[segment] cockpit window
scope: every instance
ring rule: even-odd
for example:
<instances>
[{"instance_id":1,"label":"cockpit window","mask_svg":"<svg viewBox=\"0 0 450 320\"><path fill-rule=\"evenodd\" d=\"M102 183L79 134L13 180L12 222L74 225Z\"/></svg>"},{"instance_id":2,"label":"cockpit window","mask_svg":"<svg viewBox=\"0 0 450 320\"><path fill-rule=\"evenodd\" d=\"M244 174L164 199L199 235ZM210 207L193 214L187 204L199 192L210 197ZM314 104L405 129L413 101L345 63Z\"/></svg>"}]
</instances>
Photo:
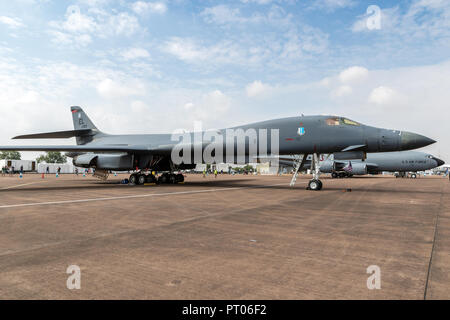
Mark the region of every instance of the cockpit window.
<instances>
[{"instance_id":1,"label":"cockpit window","mask_svg":"<svg viewBox=\"0 0 450 320\"><path fill-rule=\"evenodd\" d=\"M339 118L335 117L331 118L326 119L326 124L330 126L336 126L340 125L340 123Z\"/></svg>"},{"instance_id":2,"label":"cockpit window","mask_svg":"<svg viewBox=\"0 0 450 320\"><path fill-rule=\"evenodd\" d=\"M360 126L360 124L359 123L352 120L346 118L332 117L331 118L327 118L325 121L328 126L334 126L345 125Z\"/></svg>"},{"instance_id":3,"label":"cockpit window","mask_svg":"<svg viewBox=\"0 0 450 320\"><path fill-rule=\"evenodd\" d=\"M342 118L343 123L347 125L360 126L360 124L352 120L346 118Z\"/></svg>"}]
</instances>

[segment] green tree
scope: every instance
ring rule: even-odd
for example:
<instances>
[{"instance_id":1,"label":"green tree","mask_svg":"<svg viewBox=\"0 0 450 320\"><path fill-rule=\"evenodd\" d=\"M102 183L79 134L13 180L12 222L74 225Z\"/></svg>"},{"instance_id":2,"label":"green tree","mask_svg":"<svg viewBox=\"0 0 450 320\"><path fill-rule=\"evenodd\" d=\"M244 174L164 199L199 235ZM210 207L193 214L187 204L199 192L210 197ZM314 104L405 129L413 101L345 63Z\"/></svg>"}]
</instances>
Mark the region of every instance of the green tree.
<instances>
[{"instance_id":1,"label":"green tree","mask_svg":"<svg viewBox=\"0 0 450 320\"><path fill-rule=\"evenodd\" d=\"M61 154L61 152L47 152L46 155L42 155L37 158L36 161L39 163L43 162L48 163L65 163L67 162L67 158L66 156Z\"/></svg>"},{"instance_id":2,"label":"green tree","mask_svg":"<svg viewBox=\"0 0 450 320\"><path fill-rule=\"evenodd\" d=\"M21 160L21 156L20 152L16 151L4 151L0 153L0 160Z\"/></svg>"}]
</instances>

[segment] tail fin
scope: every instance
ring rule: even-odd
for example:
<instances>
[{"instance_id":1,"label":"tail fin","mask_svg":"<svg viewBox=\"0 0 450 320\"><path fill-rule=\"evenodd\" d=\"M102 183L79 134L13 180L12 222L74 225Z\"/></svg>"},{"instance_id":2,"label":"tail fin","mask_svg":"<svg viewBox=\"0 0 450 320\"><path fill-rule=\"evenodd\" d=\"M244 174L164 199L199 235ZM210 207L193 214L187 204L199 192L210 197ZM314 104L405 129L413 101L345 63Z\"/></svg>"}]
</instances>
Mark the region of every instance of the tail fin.
<instances>
[{"instance_id":1,"label":"tail fin","mask_svg":"<svg viewBox=\"0 0 450 320\"><path fill-rule=\"evenodd\" d=\"M77 145L83 145L92 141L94 136L100 132L90 119L86 114L81 107L76 106L72 106L71 109L73 119L74 129L77 130L91 130L89 135L81 136L76 136L76 141Z\"/></svg>"},{"instance_id":2,"label":"tail fin","mask_svg":"<svg viewBox=\"0 0 450 320\"><path fill-rule=\"evenodd\" d=\"M77 130L85 129L98 130L96 127L86 114L81 107L76 106L72 106L71 109L73 119L74 129Z\"/></svg>"}]
</instances>

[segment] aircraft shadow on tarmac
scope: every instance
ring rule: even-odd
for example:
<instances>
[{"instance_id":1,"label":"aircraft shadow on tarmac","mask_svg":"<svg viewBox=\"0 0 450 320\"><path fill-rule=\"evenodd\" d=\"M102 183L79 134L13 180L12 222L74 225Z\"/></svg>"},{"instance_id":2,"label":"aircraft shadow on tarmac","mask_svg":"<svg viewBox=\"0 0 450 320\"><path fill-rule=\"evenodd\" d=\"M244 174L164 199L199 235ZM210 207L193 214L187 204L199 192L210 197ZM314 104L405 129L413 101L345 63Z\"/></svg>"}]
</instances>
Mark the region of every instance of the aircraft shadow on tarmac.
<instances>
[{"instance_id":1,"label":"aircraft shadow on tarmac","mask_svg":"<svg viewBox=\"0 0 450 320\"><path fill-rule=\"evenodd\" d=\"M46 192L66 190L109 190L121 188L121 190L156 190L162 187L166 187L176 190L182 187L187 188L203 187L206 188L265 188L288 189L289 188L289 182L286 182L286 185L265 185L248 183L257 180L255 179L241 179L237 180L218 180L196 181L188 181L182 184L167 184L143 186L122 185L119 181L104 181L106 182L98 181L86 181L81 184L64 186L59 185L51 186L47 186L39 185L27 187L15 188L0 190L0 194L5 193L38 192Z\"/></svg>"},{"instance_id":2,"label":"aircraft shadow on tarmac","mask_svg":"<svg viewBox=\"0 0 450 320\"><path fill-rule=\"evenodd\" d=\"M248 183L258 179L238 179L236 180L216 180L194 181L187 181L182 184L177 184L173 185L169 184L142 186L122 185L118 180L108 181L85 181L81 184L64 186L59 185L55 186L49 186L37 185L34 187L15 188L0 190L0 194L11 193L36 192L48 192L66 190L66 191L83 190L125 190L148 191L157 190L163 187L165 192L172 189L175 193L180 188L198 188L198 187L215 189L226 188L271 189L284 190L289 190L293 189L300 190L304 190L306 181L299 180L294 188L289 186L289 182L273 185L269 184L267 185L255 183ZM346 191L357 192L388 193L409 193L411 190L405 189L381 188L375 185L371 187L366 187L362 186L352 187L351 179L339 181L348 181L348 183L339 186L335 186L330 184L326 185L323 191L330 192L342 192ZM436 190L431 191L421 190L420 193L431 194L436 194Z\"/></svg>"}]
</instances>

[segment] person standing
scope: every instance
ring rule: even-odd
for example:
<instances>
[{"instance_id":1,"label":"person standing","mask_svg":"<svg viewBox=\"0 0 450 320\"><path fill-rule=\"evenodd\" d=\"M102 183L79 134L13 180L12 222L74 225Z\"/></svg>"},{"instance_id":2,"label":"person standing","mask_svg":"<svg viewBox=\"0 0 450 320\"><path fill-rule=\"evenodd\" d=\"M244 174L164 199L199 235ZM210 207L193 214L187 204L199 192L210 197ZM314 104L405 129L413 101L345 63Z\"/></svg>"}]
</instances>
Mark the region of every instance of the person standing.
<instances>
[{"instance_id":1,"label":"person standing","mask_svg":"<svg viewBox=\"0 0 450 320\"><path fill-rule=\"evenodd\" d=\"M215 178L217 178L218 172L216 168L214 171Z\"/></svg>"},{"instance_id":2,"label":"person standing","mask_svg":"<svg viewBox=\"0 0 450 320\"><path fill-rule=\"evenodd\" d=\"M2 177L6 176L6 168L4 165L2 168Z\"/></svg>"}]
</instances>

